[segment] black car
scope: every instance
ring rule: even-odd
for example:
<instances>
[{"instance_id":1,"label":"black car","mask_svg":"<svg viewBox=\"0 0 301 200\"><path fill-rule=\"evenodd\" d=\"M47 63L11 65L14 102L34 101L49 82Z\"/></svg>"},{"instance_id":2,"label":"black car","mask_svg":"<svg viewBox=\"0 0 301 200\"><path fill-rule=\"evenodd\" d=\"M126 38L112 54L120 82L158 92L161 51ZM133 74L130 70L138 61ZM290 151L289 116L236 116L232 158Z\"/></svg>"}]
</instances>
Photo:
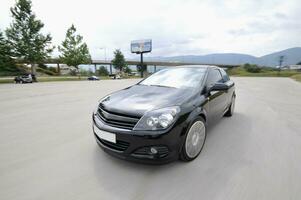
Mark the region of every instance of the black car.
<instances>
[{"instance_id":1,"label":"black car","mask_svg":"<svg viewBox=\"0 0 301 200\"><path fill-rule=\"evenodd\" d=\"M100 80L99 77L95 76L91 76L86 79L89 80L95 81Z\"/></svg>"},{"instance_id":2,"label":"black car","mask_svg":"<svg viewBox=\"0 0 301 200\"><path fill-rule=\"evenodd\" d=\"M201 151L205 143L207 126L217 119L223 116L232 116L234 110L236 94L235 93L234 83L228 76L224 70L218 67L212 66L186 66L173 68L164 69L143 80L135 85L113 93L103 98L98 104L93 114L93 130L97 142L102 149L110 154L127 160L140 161L147 163L161 163L173 161L179 158L185 161L190 161L196 158Z\"/></svg>"}]
</instances>

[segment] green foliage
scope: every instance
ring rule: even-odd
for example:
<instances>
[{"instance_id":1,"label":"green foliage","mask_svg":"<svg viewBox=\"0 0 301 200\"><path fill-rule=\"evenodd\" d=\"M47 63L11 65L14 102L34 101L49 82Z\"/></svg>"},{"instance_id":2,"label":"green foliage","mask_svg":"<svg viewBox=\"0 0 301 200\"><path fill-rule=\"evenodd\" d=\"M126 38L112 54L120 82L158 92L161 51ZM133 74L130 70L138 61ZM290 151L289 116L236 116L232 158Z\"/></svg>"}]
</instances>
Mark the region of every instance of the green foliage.
<instances>
[{"instance_id":1,"label":"green foliage","mask_svg":"<svg viewBox=\"0 0 301 200\"><path fill-rule=\"evenodd\" d=\"M85 76L89 76L93 75L93 71L90 69L87 70L82 68L80 70L80 75Z\"/></svg>"},{"instance_id":2,"label":"green foliage","mask_svg":"<svg viewBox=\"0 0 301 200\"><path fill-rule=\"evenodd\" d=\"M49 57L49 54L53 51L54 47L51 46L51 38L50 34L44 35L40 32L44 25L41 21L37 19L31 8L32 4L30 0L17 0L15 6L10 9L13 19L13 21L7 29L6 34L9 44L12 48L12 52L14 56L25 61L26 62L32 64L40 62Z\"/></svg>"},{"instance_id":3,"label":"green foliage","mask_svg":"<svg viewBox=\"0 0 301 200\"><path fill-rule=\"evenodd\" d=\"M278 69L269 67L262 67L260 72L259 73L255 73L249 72L243 67L235 67L227 70L227 73L231 76L240 76L259 77L291 77L294 75L299 74L301 73L295 70L285 70L279 71Z\"/></svg>"},{"instance_id":4,"label":"green foliage","mask_svg":"<svg viewBox=\"0 0 301 200\"><path fill-rule=\"evenodd\" d=\"M297 65L301 65L301 61L296 64Z\"/></svg>"},{"instance_id":5,"label":"green foliage","mask_svg":"<svg viewBox=\"0 0 301 200\"><path fill-rule=\"evenodd\" d=\"M57 73L57 68L53 67L48 67L47 69L52 72L57 74L58 72Z\"/></svg>"},{"instance_id":6,"label":"green foliage","mask_svg":"<svg viewBox=\"0 0 301 200\"><path fill-rule=\"evenodd\" d=\"M243 65L243 66L246 71L252 73L259 73L261 70L261 68L256 65L252 64L247 64L249 63Z\"/></svg>"},{"instance_id":7,"label":"green foliage","mask_svg":"<svg viewBox=\"0 0 301 200\"><path fill-rule=\"evenodd\" d=\"M124 69L124 72L128 74L132 73L132 71L127 65Z\"/></svg>"},{"instance_id":8,"label":"green foliage","mask_svg":"<svg viewBox=\"0 0 301 200\"><path fill-rule=\"evenodd\" d=\"M76 70L71 70L70 73L71 76L76 76L77 74Z\"/></svg>"},{"instance_id":9,"label":"green foliage","mask_svg":"<svg viewBox=\"0 0 301 200\"><path fill-rule=\"evenodd\" d=\"M101 76L108 76L109 74L109 73L106 67L102 66L98 69L98 74Z\"/></svg>"},{"instance_id":10,"label":"green foliage","mask_svg":"<svg viewBox=\"0 0 301 200\"><path fill-rule=\"evenodd\" d=\"M55 68L51 67L44 69L46 68L43 68L37 67L37 72L38 72L48 75L53 76L58 75L58 74Z\"/></svg>"},{"instance_id":11,"label":"green foliage","mask_svg":"<svg viewBox=\"0 0 301 200\"><path fill-rule=\"evenodd\" d=\"M120 50L118 49L114 51L114 60L113 58L112 63L115 69L119 70L121 73L123 70L123 68L127 66L126 63L124 56Z\"/></svg>"},{"instance_id":12,"label":"green foliage","mask_svg":"<svg viewBox=\"0 0 301 200\"><path fill-rule=\"evenodd\" d=\"M142 67L140 63L139 65L136 66L138 72L142 72L146 70L147 69L147 65L145 64L144 63Z\"/></svg>"},{"instance_id":13,"label":"green foliage","mask_svg":"<svg viewBox=\"0 0 301 200\"><path fill-rule=\"evenodd\" d=\"M7 43L6 39L4 37L2 32L0 30L0 73L4 73L9 72L7 73L14 72L18 71L13 60L11 56L11 48Z\"/></svg>"},{"instance_id":14,"label":"green foliage","mask_svg":"<svg viewBox=\"0 0 301 200\"><path fill-rule=\"evenodd\" d=\"M12 56L11 46L9 45L2 32L0 30L0 76L13 76L22 74L26 72L25 70L20 67L19 67L16 65Z\"/></svg>"},{"instance_id":15,"label":"green foliage","mask_svg":"<svg viewBox=\"0 0 301 200\"><path fill-rule=\"evenodd\" d=\"M67 31L65 40L62 42L62 46L59 46L59 51L63 54L59 57L63 62L69 66L72 66L78 69L78 65L82 64L86 64L91 62L91 58L87 44L83 42L83 37L79 35L76 35L76 29L74 25L72 23L72 25Z\"/></svg>"},{"instance_id":16,"label":"green foliage","mask_svg":"<svg viewBox=\"0 0 301 200\"><path fill-rule=\"evenodd\" d=\"M39 68L48 69L47 65L43 64L44 63L39 63L38 66Z\"/></svg>"}]
</instances>

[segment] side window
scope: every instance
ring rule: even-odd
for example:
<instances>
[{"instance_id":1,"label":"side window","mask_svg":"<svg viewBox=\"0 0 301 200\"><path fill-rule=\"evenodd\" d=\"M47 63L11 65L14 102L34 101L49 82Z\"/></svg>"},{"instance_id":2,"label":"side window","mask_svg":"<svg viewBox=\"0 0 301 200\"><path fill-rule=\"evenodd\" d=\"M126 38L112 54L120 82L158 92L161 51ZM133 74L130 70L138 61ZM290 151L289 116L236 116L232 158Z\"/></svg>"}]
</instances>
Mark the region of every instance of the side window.
<instances>
[{"instance_id":1,"label":"side window","mask_svg":"<svg viewBox=\"0 0 301 200\"><path fill-rule=\"evenodd\" d=\"M223 82L226 82L230 80L229 76L227 74L224 69L220 69L221 75L222 73Z\"/></svg>"},{"instance_id":2,"label":"side window","mask_svg":"<svg viewBox=\"0 0 301 200\"><path fill-rule=\"evenodd\" d=\"M219 70L217 69L211 69L209 72L207 79L207 82L206 83L207 87L212 87L215 83L219 82L223 82L223 79L221 74Z\"/></svg>"}]
</instances>

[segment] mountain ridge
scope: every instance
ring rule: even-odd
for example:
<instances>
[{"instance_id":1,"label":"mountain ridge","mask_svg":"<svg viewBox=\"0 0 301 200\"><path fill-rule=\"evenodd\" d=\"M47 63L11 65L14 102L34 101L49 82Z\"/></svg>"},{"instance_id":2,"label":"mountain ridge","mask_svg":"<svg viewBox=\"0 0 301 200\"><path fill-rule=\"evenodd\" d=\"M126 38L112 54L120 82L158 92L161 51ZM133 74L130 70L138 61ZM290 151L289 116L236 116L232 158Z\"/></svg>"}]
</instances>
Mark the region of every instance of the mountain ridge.
<instances>
[{"instance_id":1,"label":"mountain ridge","mask_svg":"<svg viewBox=\"0 0 301 200\"><path fill-rule=\"evenodd\" d=\"M283 66L288 65L293 65L301 61L301 47L294 47L283 50L275 52L262 56L258 57L247 54L233 53L217 53L202 55L185 55L165 57L159 56L161 57L145 57L144 61L161 61L180 62L201 63L214 64L229 64L238 65L247 63L260 65L261 66L265 66L274 67L279 65L279 57L284 55Z\"/></svg>"}]
</instances>

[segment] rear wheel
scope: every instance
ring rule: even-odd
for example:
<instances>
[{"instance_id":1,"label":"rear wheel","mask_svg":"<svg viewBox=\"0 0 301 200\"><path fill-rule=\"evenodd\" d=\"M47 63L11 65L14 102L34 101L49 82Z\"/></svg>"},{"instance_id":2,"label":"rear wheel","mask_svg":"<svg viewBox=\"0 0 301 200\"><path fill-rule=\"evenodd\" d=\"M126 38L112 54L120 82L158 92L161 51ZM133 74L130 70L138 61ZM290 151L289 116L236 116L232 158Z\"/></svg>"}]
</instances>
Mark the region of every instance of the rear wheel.
<instances>
[{"instance_id":1,"label":"rear wheel","mask_svg":"<svg viewBox=\"0 0 301 200\"><path fill-rule=\"evenodd\" d=\"M193 160L199 155L203 148L206 138L206 129L205 122L203 118L199 117L193 122L189 129L187 134L186 135L185 142L182 148L180 156L180 159L184 161L189 161Z\"/></svg>"}]
</instances>

